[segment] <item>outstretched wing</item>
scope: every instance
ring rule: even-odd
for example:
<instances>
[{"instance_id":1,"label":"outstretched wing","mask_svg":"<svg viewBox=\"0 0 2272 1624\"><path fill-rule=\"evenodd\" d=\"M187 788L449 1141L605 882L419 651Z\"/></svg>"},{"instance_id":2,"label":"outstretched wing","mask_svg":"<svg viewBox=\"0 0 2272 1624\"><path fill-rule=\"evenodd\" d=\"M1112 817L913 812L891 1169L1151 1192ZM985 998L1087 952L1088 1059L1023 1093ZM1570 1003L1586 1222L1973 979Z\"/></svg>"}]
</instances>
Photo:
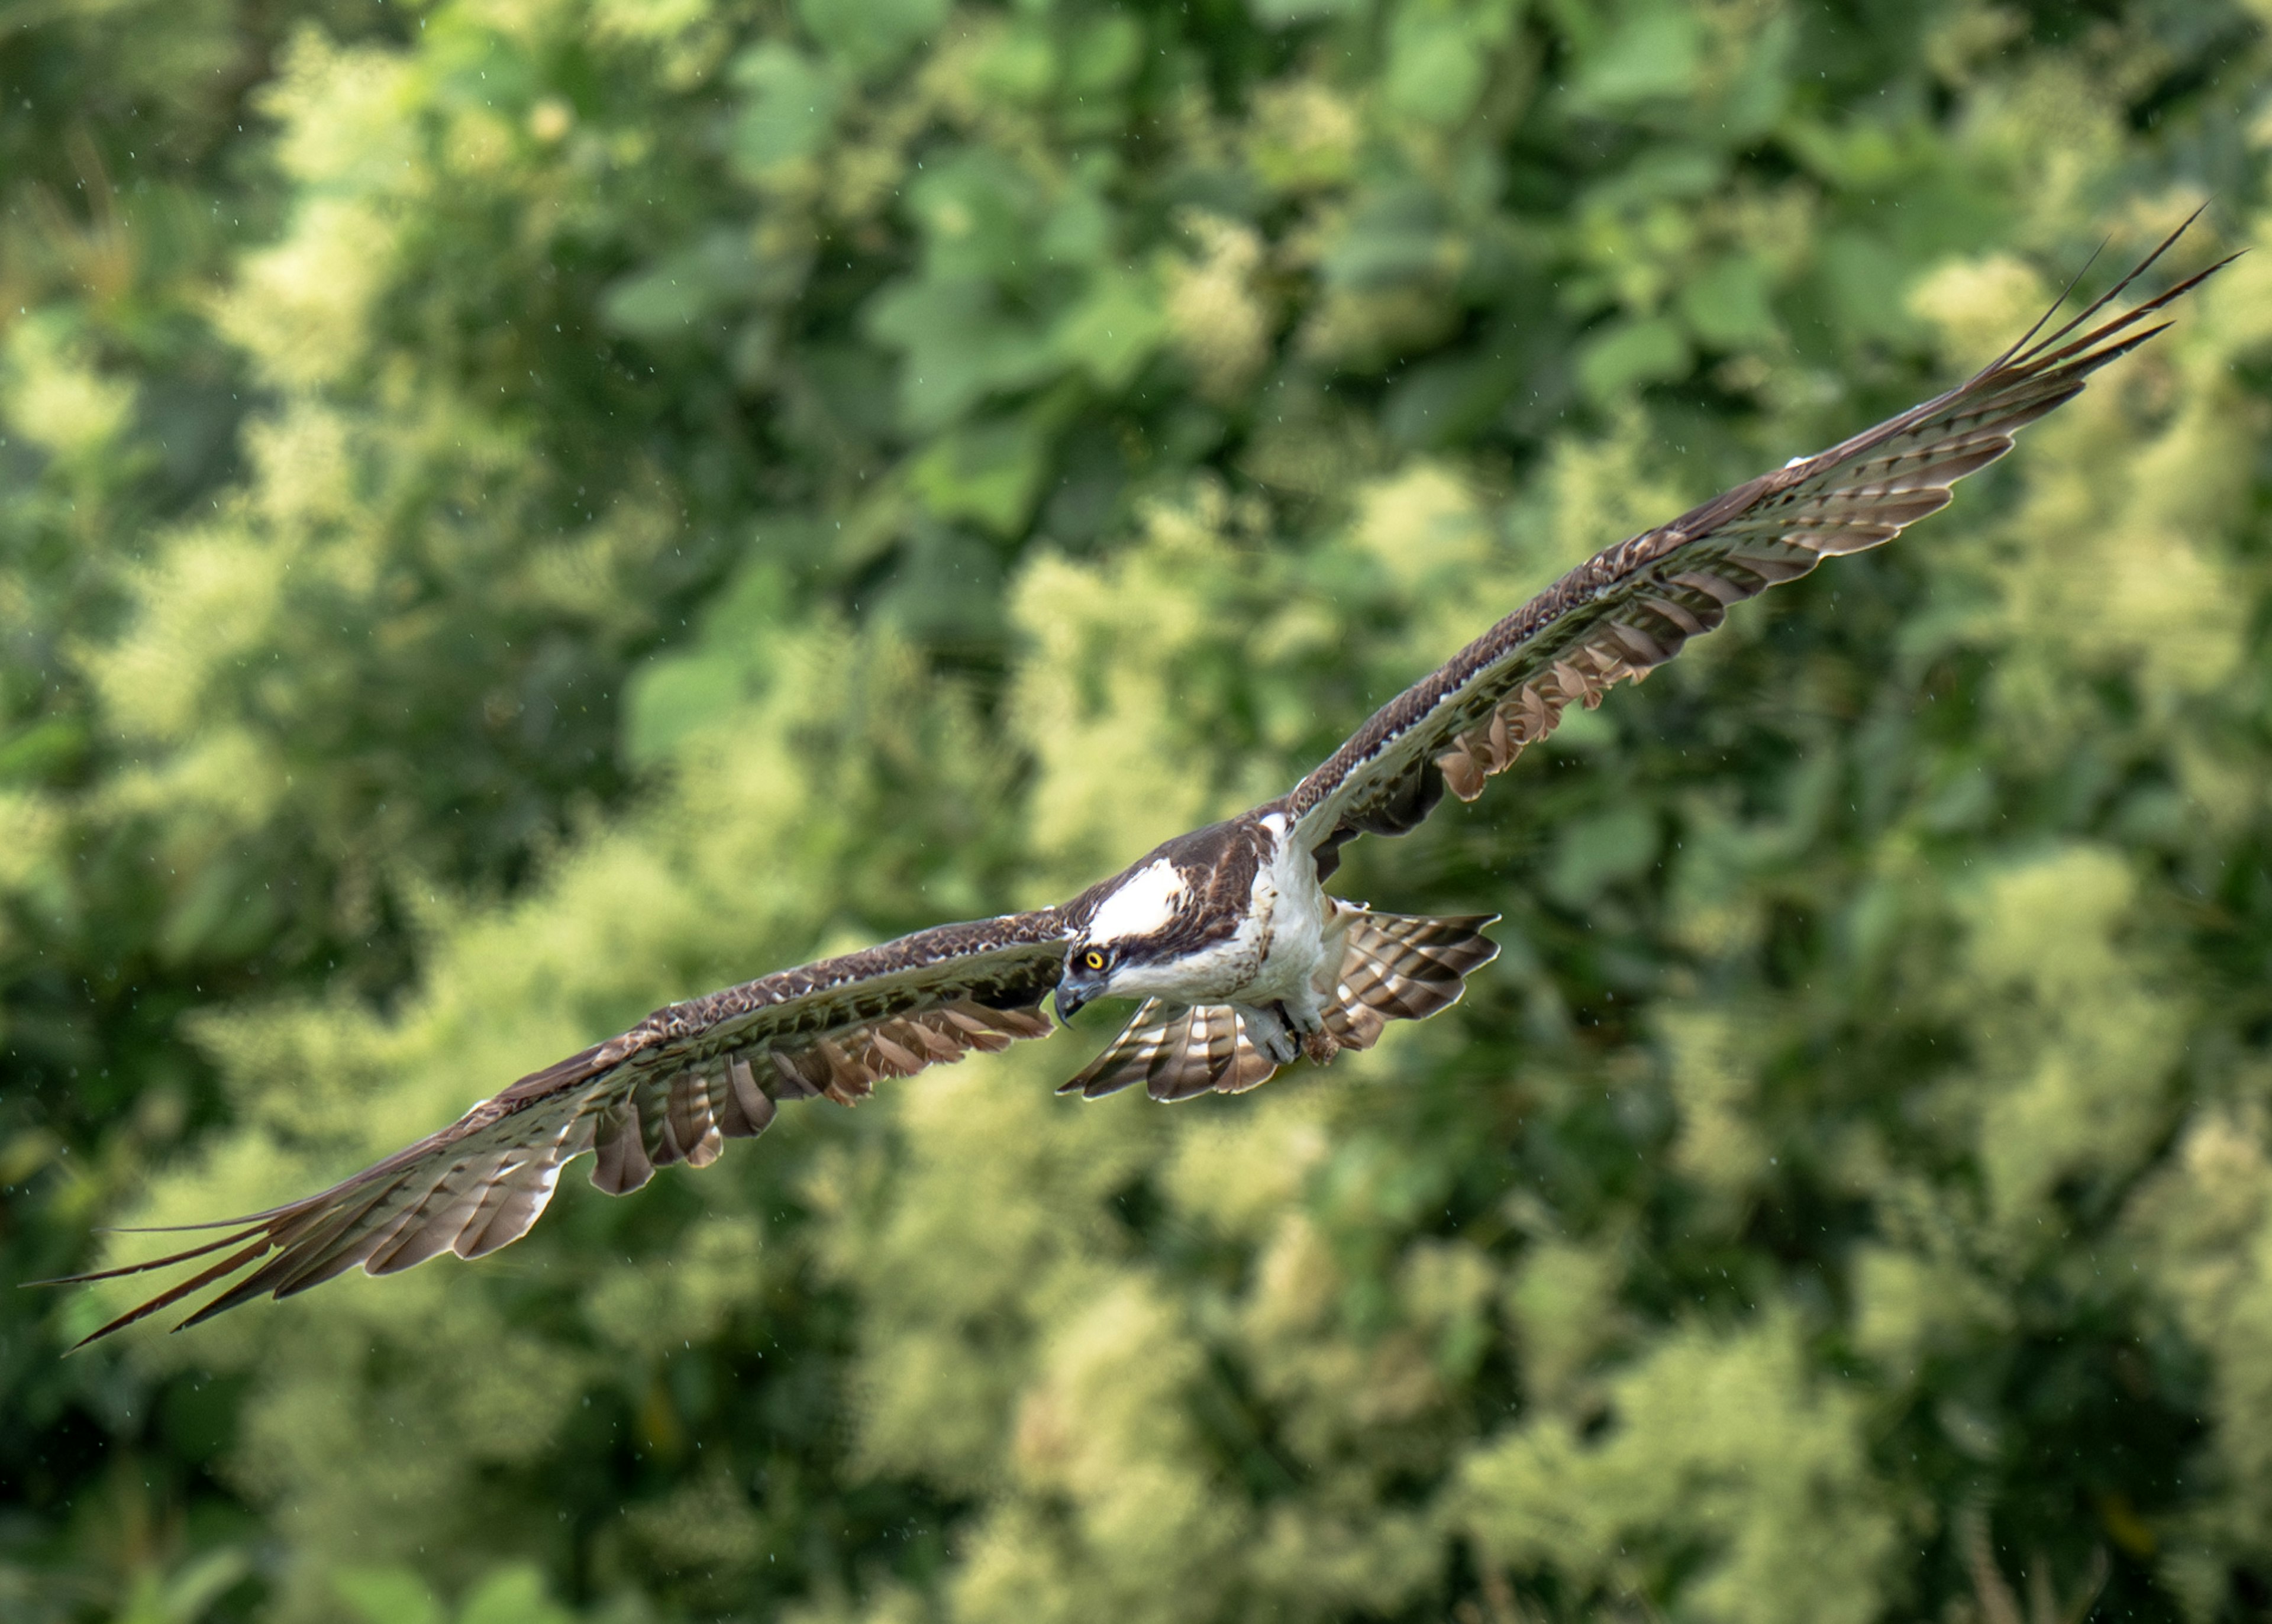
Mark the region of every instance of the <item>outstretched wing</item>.
<instances>
[{"instance_id":1,"label":"outstretched wing","mask_svg":"<svg viewBox=\"0 0 2272 1624\"><path fill-rule=\"evenodd\" d=\"M2089 374L2163 330L2141 323L2223 266L2223 260L2122 314L2090 325L2183 234L2183 225L2111 289L2058 330L2037 338L2051 316L1965 384L1824 452L1748 482L1672 521L1598 554L1460 652L1447 664L1377 712L1352 738L1275 805L1291 814L1293 835L1316 853L1321 875L1336 867L1340 844L1361 833L1401 834L1418 825L1447 788L1466 801L1554 726L1570 702L1593 707L1616 681L1639 678L1677 652L1687 638L1716 627L1731 604L1812 571L1824 558L1875 548L1948 501L1953 483L2007 453L2014 432L2080 393Z\"/></svg>"},{"instance_id":2,"label":"outstretched wing","mask_svg":"<svg viewBox=\"0 0 2272 1624\"><path fill-rule=\"evenodd\" d=\"M546 1208L564 1164L594 1151L594 1184L611 1194L639 1188L658 1167L682 1161L698 1169L717 1158L724 1140L761 1134L782 1101L822 1094L846 1104L871 1093L875 1082L1052 1030L1037 1007L1060 977L1067 925L1058 909L924 930L871 949L779 973L657 1012L625 1033L515 1082L445 1129L308 1198L267 1211L196 1227L229 1231L196 1248L55 1282L70 1284L138 1273L222 1252L222 1258L93 1332L90 1343L215 1283L232 1282L182 1323L185 1328L262 1293L286 1298L360 1265L372 1276L396 1272L448 1251L476 1258L521 1237Z\"/></svg>"}]
</instances>

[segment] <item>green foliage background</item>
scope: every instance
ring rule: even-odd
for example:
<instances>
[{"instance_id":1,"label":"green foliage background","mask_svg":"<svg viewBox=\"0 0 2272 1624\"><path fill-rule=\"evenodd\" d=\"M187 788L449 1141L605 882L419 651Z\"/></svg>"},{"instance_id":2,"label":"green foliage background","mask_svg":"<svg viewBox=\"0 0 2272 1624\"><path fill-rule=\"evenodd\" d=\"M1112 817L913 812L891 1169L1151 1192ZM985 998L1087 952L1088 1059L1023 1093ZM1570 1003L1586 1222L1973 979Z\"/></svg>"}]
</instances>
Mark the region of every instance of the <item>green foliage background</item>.
<instances>
[{"instance_id":1,"label":"green foliage background","mask_svg":"<svg viewBox=\"0 0 2272 1624\"><path fill-rule=\"evenodd\" d=\"M109 1258L92 1225L206 1218L304 1193L667 999L931 922L1059 898L1171 832L1280 791L1377 703L1574 560L1718 489L1935 391L2014 334L2105 232L2119 261L2209 199L2186 263L2266 237L2272 6L2215 0L1909 5L1867 0L14 0L0 38L0 1276L22 1281ZM1774 595L1409 839L1353 849L1344 888L1397 911L1502 909L1505 953L1455 1011L1332 1068L1175 1110L1050 1097L1105 1025L897 1085L857 1114L808 1104L714 1169L609 1201L573 1180L521 1246L60 1357L118 1298L11 1291L0 1307L0 1613L13 1621L888 1620L2051 1620L2104 1580L2098 1618L2261 1618L2272 1596L2272 255L2261 253L1912 536Z\"/></svg>"}]
</instances>

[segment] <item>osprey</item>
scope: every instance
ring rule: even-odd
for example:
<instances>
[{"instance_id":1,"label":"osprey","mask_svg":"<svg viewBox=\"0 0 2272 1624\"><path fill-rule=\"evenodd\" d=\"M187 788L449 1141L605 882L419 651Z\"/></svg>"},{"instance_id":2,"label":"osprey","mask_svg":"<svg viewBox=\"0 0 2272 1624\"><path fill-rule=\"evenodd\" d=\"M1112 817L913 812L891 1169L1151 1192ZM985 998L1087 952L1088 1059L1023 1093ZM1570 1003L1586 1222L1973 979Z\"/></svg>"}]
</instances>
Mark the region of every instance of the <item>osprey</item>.
<instances>
[{"instance_id":1,"label":"osprey","mask_svg":"<svg viewBox=\"0 0 2272 1624\"><path fill-rule=\"evenodd\" d=\"M1059 1090L1097 1098L1140 1082L1159 1101L1252 1089L1300 1056L1323 1066L1341 1050L1369 1048L1390 1020L1421 1020L1457 1001L1467 977L1498 951L1483 932L1497 917L1410 917L1375 913L1327 893L1344 844L1361 834L1399 834L1420 824L1446 790L1470 801L1574 703L1592 707L1618 681L1640 679L1743 600L1812 570L1822 558L1874 548L1949 501L1952 483L2004 455L2015 431L2079 393L2089 374L2164 329L2143 322L2223 266L2222 261L2124 313L2096 320L2176 240L2182 226L2108 293L2046 335L2051 315L1962 385L1818 454L1795 460L1586 562L1388 704L1285 796L1226 821L1176 838L1058 907L934 928L660 1009L627 1031L515 1082L445 1128L308 1199L200 1228L228 1232L175 1254L71 1277L85 1282L224 1255L93 1333L91 1342L209 1286L228 1282L183 1328L261 1294L288 1297L354 1268L388 1275L449 1251L471 1260L518 1239L545 1209L564 1164L590 1151L598 1187L622 1194L672 1163L706 1166L728 1140L760 1134L784 1101L822 1096L849 1105L886 1079L1052 1032L1041 1007L1051 995L1061 1020L1102 997L1142 1000L1118 1038Z\"/></svg>"}]
</instances>

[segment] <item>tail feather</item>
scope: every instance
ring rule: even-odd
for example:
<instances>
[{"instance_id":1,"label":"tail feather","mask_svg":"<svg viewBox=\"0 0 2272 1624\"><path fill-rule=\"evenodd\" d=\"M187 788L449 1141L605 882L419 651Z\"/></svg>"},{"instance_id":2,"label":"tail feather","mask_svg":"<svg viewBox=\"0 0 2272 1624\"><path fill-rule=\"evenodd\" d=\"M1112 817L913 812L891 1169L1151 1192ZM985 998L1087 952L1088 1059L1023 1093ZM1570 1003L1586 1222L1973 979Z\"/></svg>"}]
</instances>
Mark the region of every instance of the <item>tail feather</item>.
<instances>
[{"instance_id":1,"label":"tail feather","mask_svg":"<svg viewBox=\"0 0 2272 1624\"><path fill-rule=\"evenodd\" d=\"M1208 1091L1239 1093L1267 1081L1278 1067L1252 1044L1244 1016L1231 1006L1221 1005L1172 1008L1156 999L1147 1001L1122 1033L1092 1064L1059 1088L1059 1093L1079 1092L1089 1099L1102 1096L1143 1081L1152 1098L1169 1103Z\"/></svg>"},{"instance_id":2,"label":"tail feather","mask_svg":"<svg viewBox=\"0 0 2272 1624\"><path fill-rule=\"evenodd\" d=\"M1422 1020L1455 1003L1463 993L1465 976L1497 957L1499 947L1481 933L1498 916L1439 917L1382 915L1350 908L1342 962L1325 1014L1325 1028L1342 1047L1371 1048L1389 1019Z\"/></svg>"}]
</instances>

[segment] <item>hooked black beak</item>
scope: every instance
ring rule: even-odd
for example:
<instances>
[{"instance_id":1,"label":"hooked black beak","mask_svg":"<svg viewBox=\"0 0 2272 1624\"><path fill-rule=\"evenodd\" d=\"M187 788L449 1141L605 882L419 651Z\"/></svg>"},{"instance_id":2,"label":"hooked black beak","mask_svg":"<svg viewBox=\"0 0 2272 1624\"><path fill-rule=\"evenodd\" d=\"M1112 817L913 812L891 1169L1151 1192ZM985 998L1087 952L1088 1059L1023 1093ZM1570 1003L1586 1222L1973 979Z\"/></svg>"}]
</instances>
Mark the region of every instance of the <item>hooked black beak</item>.
<instances>
[{"instance_id":1,"label":"hooked black beak","mask_svg":"<svg viewBox=\"0 0 2272 1624\"><path fill-rule=\"evenodd\" d=\"M1083 987L1069 977L1060 981L1052 998L1060 1023L1069 1025L1072 1018L1094 996L1094 990Z\"/></svg>"}]
</instances>

